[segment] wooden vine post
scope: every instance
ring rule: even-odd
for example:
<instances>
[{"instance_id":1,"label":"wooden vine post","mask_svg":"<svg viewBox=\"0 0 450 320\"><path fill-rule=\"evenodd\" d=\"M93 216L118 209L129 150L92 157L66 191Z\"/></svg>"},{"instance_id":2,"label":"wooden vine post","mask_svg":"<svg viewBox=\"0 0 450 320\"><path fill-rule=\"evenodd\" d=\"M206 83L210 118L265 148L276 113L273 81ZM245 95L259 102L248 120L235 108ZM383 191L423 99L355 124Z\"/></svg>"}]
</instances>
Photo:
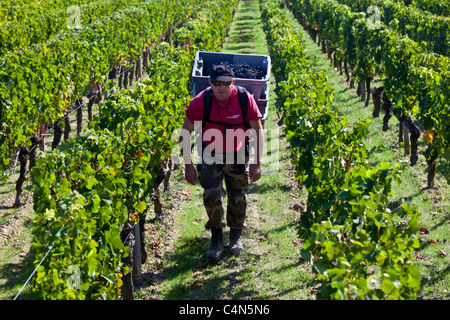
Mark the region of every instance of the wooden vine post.
<instances>
[{"instance_id":1,"label":"wooden vine post","mask_svg":"<svg viewBox=\"0 0 450 320\"><path fill-rule=\"evenodd\" d=\"M31 150L30 148L29 163L29 170L31 170L35 165L37 150L38 149L44 152L45 150L45 135L36 134L30 139L32 143Z\"/></svg>"},{"instance_id":2,"label":"wooden vine post","mask_svg":"<svg viewBox=\"0 0 450 320\"><path fill-rule=\"evenodd\" d=\"M23 185L26 179L26 172L29 155L30 152L26 146L21 146L19 152L18 156L18 160L20 164L20 174L18 179L16 183L16 196L15 200L14 207L18 207L21 205L20 200L23 190Z\"/></svg>"},{"instance_id":3,"label":"wooden vine post","mask_svg":"<svg viewBox=\"0 0 450 320\"><path fill-rule=\"evenodd\" d=\"M141 263L142 265L141 252L142 254L141 241L142 241L141 236L140 223L138 223L134 225L133 231L133 235L135 239L135 241L133 251L132 274L133 285L136 287L141 287L142 283L142 272Z\"/></svg>"},{"instance_id":4,"label":"wooden vine post","mask_svg":"<svg viewBox=\"0 0 450 320\"><path fill-rule=\"evenodd\" d=\"M382 95L384 88L385 87L381 87L377 88L372 91L372 100L373 98L374 109L372 115L374 118L379 117L380 112L382 105Z\"/></svg>"},{"instance_id":5,"label":"wooden vine post","mask_svg":"<svg viewBox=\"0 0 450 320\"><path fill-rule=\"evenodd\" d=\"M133 227L128 221L124 226L121 233L121 240L124 245L129 247L129 255L122 259L123 266L122 267L122 272L123 276L122 279L123 283L121 291L122 299L125 300L134 300L134 290L132 274L133 256L134 247L135 243L135 239L133 233ZM128 272L125 272L125 268L129 267L128 268Z\"/></svg>"},{"instance_id":6,"label":"wooden vine post","mask_svg":"<svg viewBox=\"0 0 450 320\"><path fill-rule=\"evenodd\" d=\"M427 185L427 186L429 189L434 188L435 183L434 182L435 177L436 173L436 161L438 157L438 152L434 149L432 152L432 153L429 158L426 159L428 166Z\"/></svg>"},{"instance_id":7,"label":"wooden vine post","mask_svg":"<svg viewBox=\"0 0 450 320\"><path fill-rule=\"evenodd\" d=\"M77 137L80 136L83 126L83 112L84 102L83 98L80 98L76 100L75 105L77 113L76 112L77 126Z\"/></svg>"},{"instance_id":8,"label":"wooden vine post","mask_svg":"<svg viewBox=\"0 0 450 320\"><path fill-rule=\"evenodd\" d=\"M65 118L64 136L64 141L70 140L69 139L69 135L71 130L71 126L69 117L69 113L66 113Z\"/></svg>"}]
</instances>

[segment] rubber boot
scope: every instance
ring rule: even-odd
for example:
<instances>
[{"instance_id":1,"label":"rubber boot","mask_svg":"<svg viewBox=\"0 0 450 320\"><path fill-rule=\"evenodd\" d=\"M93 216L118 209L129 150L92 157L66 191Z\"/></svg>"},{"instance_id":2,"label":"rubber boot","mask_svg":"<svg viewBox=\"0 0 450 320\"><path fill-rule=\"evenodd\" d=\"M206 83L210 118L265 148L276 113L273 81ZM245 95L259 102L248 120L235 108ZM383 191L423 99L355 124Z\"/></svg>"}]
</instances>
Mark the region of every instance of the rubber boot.
<instances>
[{"instance_id":1,"label":"rubber boot","mask_svg":"<svg viewBox=\"0 0 450 320\"><path fill-rule=\"evenodd\" d=\"M207 255L207 258L211 260L215 260L219 259L224 249L223 238L223 233L222 228L211 228L211 235L212 233L211 241L211 245L209 250L206 255Z\"/></svg>"},{"instance_id":2,"label":"rubber boot","mask_svg":"<svg viewBox=\"0 0 450 320\"><path fill-rule=\"evenodd\" d=\"M243 245L241 239L242 233L242 229L234 229L233 227L230 231L230 250L233 255L238 256L242 253L243 249Z\"/></svg>"}]
</instances>

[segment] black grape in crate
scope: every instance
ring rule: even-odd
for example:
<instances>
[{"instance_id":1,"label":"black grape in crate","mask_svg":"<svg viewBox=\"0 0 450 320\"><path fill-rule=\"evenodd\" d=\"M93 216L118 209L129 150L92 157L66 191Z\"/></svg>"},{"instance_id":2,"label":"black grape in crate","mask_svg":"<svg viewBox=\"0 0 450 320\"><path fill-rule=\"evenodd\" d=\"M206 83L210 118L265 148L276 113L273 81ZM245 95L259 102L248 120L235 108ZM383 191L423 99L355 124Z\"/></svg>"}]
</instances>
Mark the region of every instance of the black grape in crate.
<instances>
[{"instance_id":1,"label":"black grape in crate","mask_svg":"<svg viewBox=\"0 0 450 320\"><path fill-rule=\"evenodd\" d=\"M225 62L220 62L216 64L212 64L211 66L207 68L206 73L205 75L209 76L214 66L220 64L229 65L233 70L235 78L252 79L262 79L264 75L264 71L258 65L257 67L251 66L245 62L236 64L229 63L231 62L223 61Z\"/></svg>"},{"instance_id":2,"label":"black grape in crate","mask_svg":"<svg viewBox=\"0 0 450 320\"><path fill-rule=\"evenodd\" d=\"M192 90L193 96L195 96L210 86L209 82L210 74L213 66L221 63L229 65L233 69L235 77L235 85L243 87L253 96L260 111L263 117L260 119L263 121L267 118L268 114L269 101L270 81L271 60L270 56L264 55L249 54L222 52L217 52L197 51L191 73L193 85Z\"/></svg>"}]
</instances>

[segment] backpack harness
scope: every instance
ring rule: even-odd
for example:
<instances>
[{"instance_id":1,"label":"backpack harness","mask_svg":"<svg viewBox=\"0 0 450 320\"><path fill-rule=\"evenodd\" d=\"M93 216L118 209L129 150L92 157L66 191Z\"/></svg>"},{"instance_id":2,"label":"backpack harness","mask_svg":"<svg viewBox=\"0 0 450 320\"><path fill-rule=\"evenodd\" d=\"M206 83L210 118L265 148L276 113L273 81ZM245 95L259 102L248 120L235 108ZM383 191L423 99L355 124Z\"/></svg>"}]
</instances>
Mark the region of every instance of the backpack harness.
<instances>
[{"instance_id":1,"label":"backpack harness","mask_svg":"<svg viewBox=\"0 0 450 320\"><path fill-rule=\"evenodd\" d=\"M239 124L232 124L224 122L219 122L210 120L209 117L211 112L212 104L212 90L210 86L205 90L204 97L204 108L202 126L205 127L207 122L219 125L226 125L225 132L227 127L234 127L244 125L248 128L250 128L250 124L246 121L247 109L247 101L248 97L247 96L246 89L240 86L236 86L238 91L238 96L239 102L241 109L241 113L243 118L243 122Z\"/></svg>"},{"instance_id":2,"label":"backpack harness","mask_svg":"<svg viewBox=\"0 0 450 320\"><path fill-rule=\"evenodd\" d=\"M205 90L204 97L204 110L203 114L202 127L205 128L207 122L219 125L225 125L224 133L226 134L226 129L229 127L235 127L243 125L247 128L250 128L250 125L248 121L246 121L247 109L248 96L247 95L246 89L240 86L236 86L238 91L238 96L239 102L241 109L241 113L243 118L243 122L238 124L230 124L230 123L214 121L209 119L211 111L212 105L212 90L210 86ZM248 156L249 150L249 143L247 139L245 145L245 152Z\"/></svg>"}]
</instances>

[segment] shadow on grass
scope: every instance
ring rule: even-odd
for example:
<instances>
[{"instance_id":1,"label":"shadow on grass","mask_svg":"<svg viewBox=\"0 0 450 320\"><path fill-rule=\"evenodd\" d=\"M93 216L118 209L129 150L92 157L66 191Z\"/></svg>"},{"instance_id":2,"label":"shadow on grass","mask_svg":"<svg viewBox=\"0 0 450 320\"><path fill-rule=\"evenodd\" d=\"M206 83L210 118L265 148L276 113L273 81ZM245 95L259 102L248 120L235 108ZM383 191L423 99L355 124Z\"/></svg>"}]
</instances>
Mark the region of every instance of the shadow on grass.
<instances>
[{"instance_id":1,"label":"shadow on grass","mask_svg":"<svg viewBox=\"0 0 450 320\"><path fill-rule=\"evenodd\" d=\"M14 287L18 286L22 287L22 286L26 281L33 271L34 265L33 266L34 256L32 255L26 257L17 263L5 263L0 266L0 279L7 279L4 283L0 285L0 292L12 292ZM25 292L18 296L17 300L25 300L26 296ZM13 300L16 294L15 293L6 300Z\"/></svg>"},{"instance_id":2,"label":"shadow on grass","mask_svg":"<svg viewBox=\"0 0 450 320\"><path fill-rule=\"evenodd\" d=\"M168 300L187 300L210 299L219 299L225 296L231 299L242 299L249 298L255 295L254 291L244 289L236 286L243 282L242 275L246 273L248 269L245 265L250 261L259 260L258 256L248 253L238 258L233 257L226 246L221 258L217 261L209 261L205 255L209 247L209 239L205 237L197 237L197 238L184 241L171 253L167 254L167 261L177 262L163 269L160 275L163 281L170 281L175 282L164 293L163 299ZM218 272L217 268L231 270L228 272ZM143 274L144 278L151 278L151 274Z\"/></svg>"},{"instance_id":3,"label":"shadow on grass","mask_svg":"<svg viewBox=\"0 0 450 320\"><path fill-rule=\"evenodd\" d=\"M450 274L450 265L441 270L436 270L436 266L433 264L428 265L424 265L427 269L426 275L427 273L428 277L423 277L421 282L420 291L427 287L432 287L437 285L445 281L446 277ZM431 297L427 295L427 300L431 298L431 299L436 300L449 299L450 295L449 293L444 293L440 292L436 296L432 295ZM423 299L423 296L419 296L419 299Z\"/></svg>"},{"instance_id":4,"label":"shadow on grass","mask_svg":"<svg viewBox=\"0 0 450 320\"><path fill-rule=\"evenodd\" d=\"M248 194L261 194L273 192L276 188L277 192L282 192L284 193L287 192L292 192L293 188L292 186L283 184L277 185L274 186L274 183L273 183L258 181L257 183L253 184L252 185L250 189L249 187Z\"/></svg>"},{"instance_id":5,"label":"shadow on grass","mask_svg":"<svg viewBox=\"0 0 450 320\"><path fill-rule=\"evenodd\" d=\"M264 265L268 255L273 254L276 261L277 253L264 250L264 244L260 242L268 238L269 232L273 235L285 232L292 227L292 221L265 232L256 227L248 226L243 235L244 239L244 253L238 257L232 256L229 250L229 230L225 229L224 236L225 249L220 259L214 262L207 259L205 254L209 248L209 237L202 236L183 240L177 245L173 251L168 253L165 258L171 265L165 264L158 277L165 284L160 287L161 292L160 299L169 300L207 300L230 299L234 300L243 299L267 299L267 292L261 289L266 286L265 279L262 275L269 273L275 276L292 268L298 268L304 263L299 259L283 266L275 266L270 269L261 269L260 264ZM295 282L288 288L280 292L272 292L273 298L281 297L288 293L313 284L313 280L303 283ZM144 281L142 289L151 289L151 281ZM142 278L149 279L153 278L153 273L145 273ZM257 246L262 246L262 248L252 249ZM259 285L249 282L259 282Z\"/></svg>"}]
</instances>

